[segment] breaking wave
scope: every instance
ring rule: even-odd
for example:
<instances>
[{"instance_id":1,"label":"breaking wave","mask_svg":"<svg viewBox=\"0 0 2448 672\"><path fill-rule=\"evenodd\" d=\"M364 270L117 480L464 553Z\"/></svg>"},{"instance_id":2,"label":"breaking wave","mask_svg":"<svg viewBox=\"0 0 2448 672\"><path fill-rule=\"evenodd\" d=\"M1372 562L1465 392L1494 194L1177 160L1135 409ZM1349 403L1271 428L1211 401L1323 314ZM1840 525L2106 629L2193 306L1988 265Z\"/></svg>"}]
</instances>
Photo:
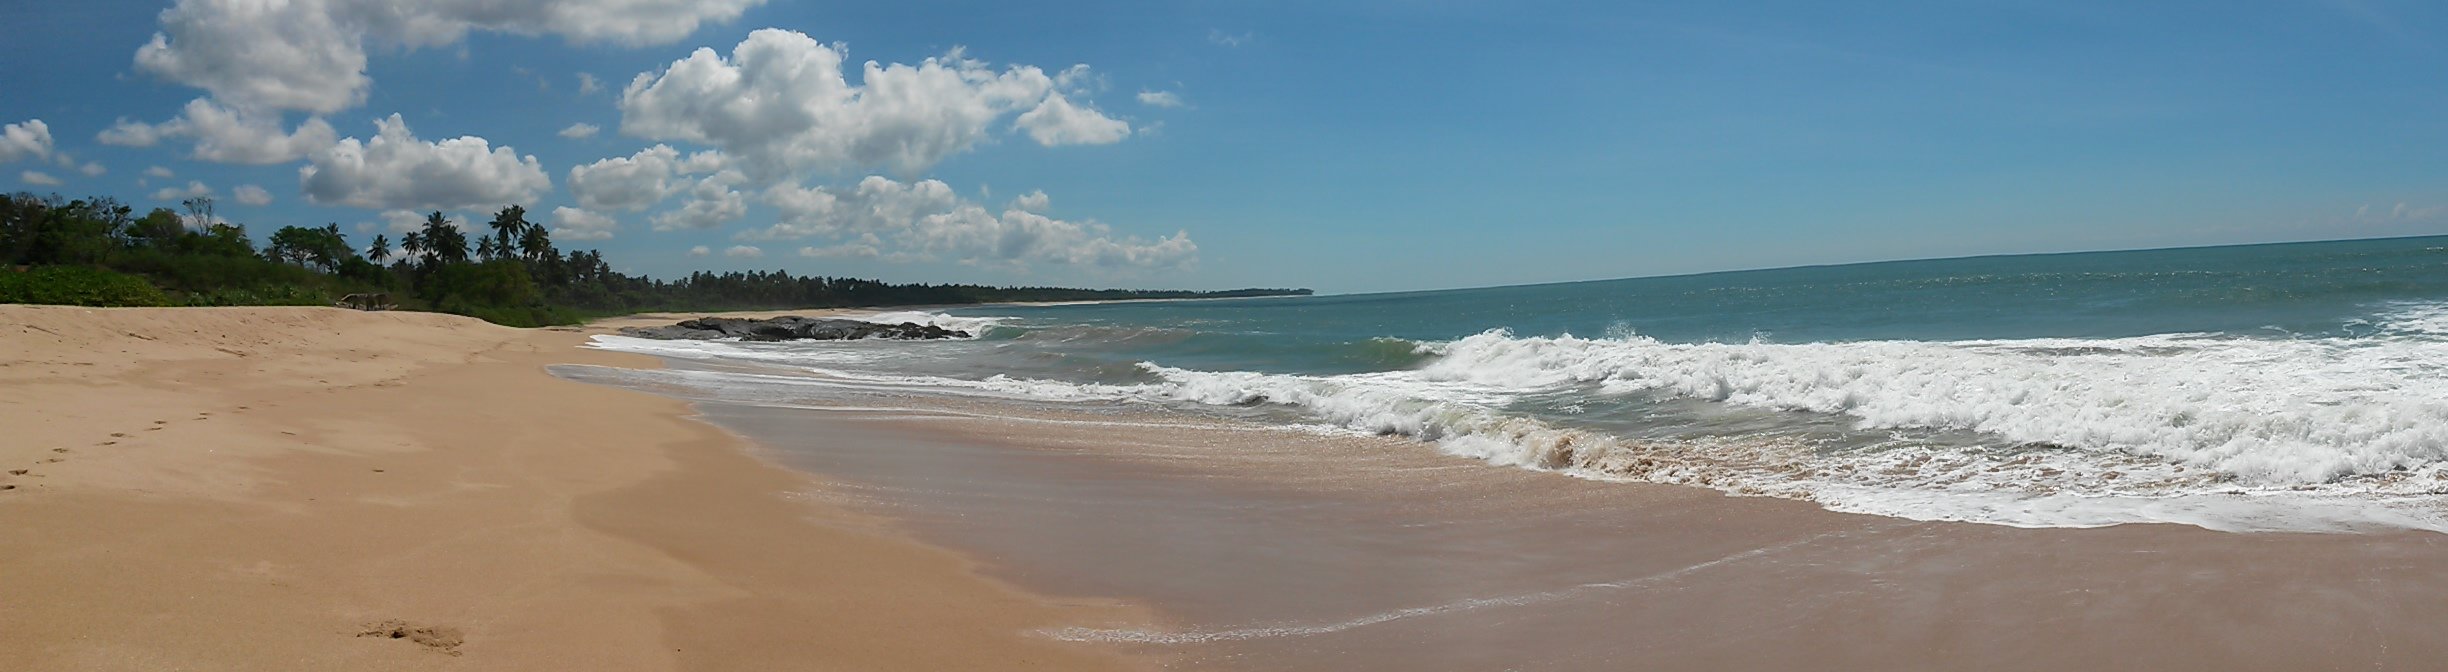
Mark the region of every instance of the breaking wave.
<instances>
[{"instance_id":1,"label":"breaking wave","mask_svg":"<svg viewBox=\"0 0 2448 672\"><path fill-rule=\"evenodd\" d=\"M1355 431L1417 438L1449 453L1499 464L1604 478L1698 485L1733 493L1810 499L1833 509L1911 518L2035 526L2092 526L2136 522L2174 522L2229 530L2345 530L2379 526L2448 530L2435 496L2448 492L2448 338L2448 305L2396 306L2361 335L2306 338L2176 334L2124 338L1804 343L1669 343L1626 332L1601 338L1521 337L1500 329L1441 343L1377 339L1355 346L1391 365L1385 370L1336 376L1196 370L1143 362L1132 381L1096 383L998 375L977 379L853 370L853 359L801 348L760 357L865 384L983 393L1053 401L1124 401L1183 407L1266 407ZM1833 421L1856 439L1837 446L1799 432L1633 438L1539 403L1555 397L1653 405L1681 401ZM749 344L630 343L600 336L598 346L688 356L760 359L759 353L715 352Z\"/></svg>"}]
</instances>

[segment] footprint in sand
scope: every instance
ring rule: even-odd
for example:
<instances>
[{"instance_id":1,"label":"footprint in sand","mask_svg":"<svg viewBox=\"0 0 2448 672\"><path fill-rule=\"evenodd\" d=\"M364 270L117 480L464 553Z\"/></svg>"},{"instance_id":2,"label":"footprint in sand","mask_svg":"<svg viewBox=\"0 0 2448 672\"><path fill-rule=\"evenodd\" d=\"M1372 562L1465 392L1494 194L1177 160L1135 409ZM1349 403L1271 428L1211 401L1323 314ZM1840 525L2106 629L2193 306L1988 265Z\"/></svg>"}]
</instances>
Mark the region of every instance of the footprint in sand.
<instances>
[{"instance_id":1,"label":"footprint in sand","mask_svg":"<svg viewBox=\"0 0 2448 672\"><path fill-rule=\"evenodd\" d=\"M355 635L360 638L374 637L409 641L424 647L454 656L460 655L458 648L464 641L464 636L457 628L414 625L401 620L388 620L368 625Z\"/></svg>"}]
</instances>

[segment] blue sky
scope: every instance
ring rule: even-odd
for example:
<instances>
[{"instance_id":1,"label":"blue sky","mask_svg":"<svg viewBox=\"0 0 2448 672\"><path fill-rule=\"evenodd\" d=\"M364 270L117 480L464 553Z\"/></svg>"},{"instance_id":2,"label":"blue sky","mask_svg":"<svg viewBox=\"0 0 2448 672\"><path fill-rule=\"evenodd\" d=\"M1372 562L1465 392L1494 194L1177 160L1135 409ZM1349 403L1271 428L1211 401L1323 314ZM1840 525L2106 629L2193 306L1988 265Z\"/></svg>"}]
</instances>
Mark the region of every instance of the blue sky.
<instances>
[{"instance_id":1,"label":"blue sky","mask_svg":"<svg viewBox=\"0 0 2448 672\"><path fill-rule=\"evenodd\" d=\"M435 2L404 10L376 0L186 0L174 3L24 3L0 52L0 189L113 195L145 208L203 192L252 231L338 221L359 243L424 210L482 219L502 203L523 203L569 247L600 247L620 269L669 276L695 269L772 269L895 280L1207 288L1296 285L1341 292L1475 286L1901 258L2448 233L2448 10L2435 3L2373 1L1734 3L807 3L776 0Z\"/></svg>"}]
</instances>

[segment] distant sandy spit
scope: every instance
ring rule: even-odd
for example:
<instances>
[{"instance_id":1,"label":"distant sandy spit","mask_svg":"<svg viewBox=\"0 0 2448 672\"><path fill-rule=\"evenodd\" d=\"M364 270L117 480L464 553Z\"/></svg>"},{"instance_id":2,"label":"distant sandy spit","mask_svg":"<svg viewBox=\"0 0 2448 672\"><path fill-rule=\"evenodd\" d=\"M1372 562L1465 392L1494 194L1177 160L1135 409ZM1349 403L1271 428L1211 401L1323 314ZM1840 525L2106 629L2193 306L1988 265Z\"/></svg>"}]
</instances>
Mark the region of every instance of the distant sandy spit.
<instances>
[{"instance_id":1,"label":"distant sandy spit","mask_svg":"<svg viewBox=\"0 0 2448 672\"><path fill-rule=\"evenodd\" d=\"M580 329L516 330L449 315L312 308L99 309L0 305L0 655L0 670L773 670L1140 669L1148 662L1030 634L1050 628L1144 622L1150 615L1126 605L1054 601L983 579L968 559L909 539L889 522L801 496L829 486L752 458L736 438L695 420L680 401L555 379L544 367L563 362L651 368L653 359L577 348L589 333L661 318L629 318Z\"/></svg>"}]
</instances>

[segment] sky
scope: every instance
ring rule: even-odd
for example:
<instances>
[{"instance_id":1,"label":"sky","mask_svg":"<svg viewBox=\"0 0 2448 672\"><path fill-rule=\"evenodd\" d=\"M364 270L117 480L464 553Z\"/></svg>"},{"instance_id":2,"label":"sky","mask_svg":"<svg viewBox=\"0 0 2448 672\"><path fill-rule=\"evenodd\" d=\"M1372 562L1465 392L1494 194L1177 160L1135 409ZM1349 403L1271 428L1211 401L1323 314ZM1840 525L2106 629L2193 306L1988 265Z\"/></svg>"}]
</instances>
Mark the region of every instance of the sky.
<instances>
[{"instance_id":1,"label":"sky","mask_svg":"<svg viewBox=\"0 0 2448 672\"><path fill-rule=\"evenodd\" d=\"M668 277L696 270L773 270L900 281L1184 288L1307 287L1332 293L1502 285L1890 259L2437 234L2448 226L2448 4L2381 0L1784 2L794 2L787 0L189 0L146 2L9 0L10 38L0 42L0 190L114 196L143 210L210 195L217 215L262 236L281 226L338 223L355 244L398 234L431 211L477 227L503 205L520 204L567 249L599 248L620 271Z\"/></svg>"}]
</instances>

